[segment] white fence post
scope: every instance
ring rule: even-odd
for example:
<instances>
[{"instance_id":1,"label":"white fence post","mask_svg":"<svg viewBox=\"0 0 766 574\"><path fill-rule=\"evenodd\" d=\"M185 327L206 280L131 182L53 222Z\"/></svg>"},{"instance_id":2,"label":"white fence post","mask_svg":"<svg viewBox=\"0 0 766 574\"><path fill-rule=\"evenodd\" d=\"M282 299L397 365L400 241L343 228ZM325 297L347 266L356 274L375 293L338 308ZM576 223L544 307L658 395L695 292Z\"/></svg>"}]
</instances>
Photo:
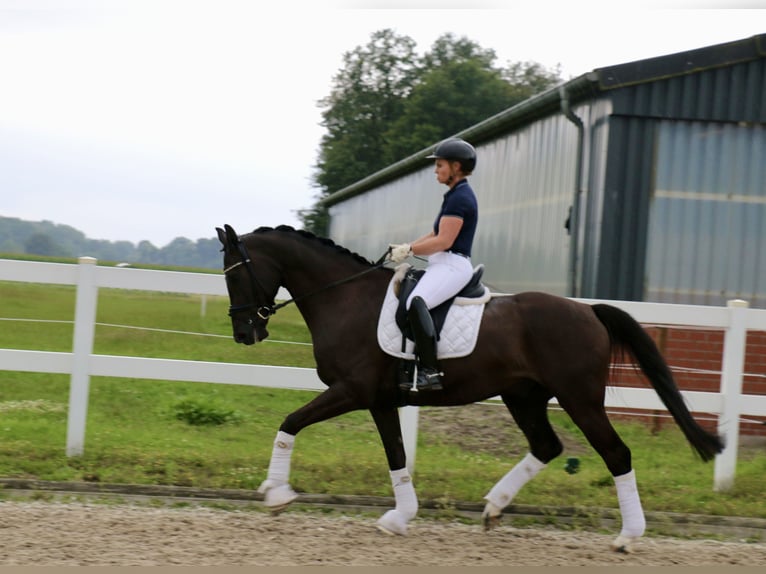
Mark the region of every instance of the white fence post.
<instances>
[{"instance_id":1,"label":"white fence post","mask_svg":"<svg viewBox=\"0 0 766 574\"><path fill-rule=\"evenodd\" d=\"M727 305L730 313L730 323L725 332L722 363L721 392L722 407L718 420L718 433L726 440L725 450L715 458L714 481L714 491L722 491L731 488L734 482L738 449L739 421L742 410L742 390L747 331L746 322L747 301L737 299L728 301Z\"/></svg>"},{"instance_id":2,"label":"white fence post","mask_svg":"<svg viewBox=\"0 0 766 574\"><path fill-rule=\"evenodd\" d=\"M418 430L419 407L409 405L401 408L399 412L400 414L400 423L404 448L406 457L406 466L410 474L414 475L414 470L416 453Z\"/></svg>"},{"instance_id":3,"label":"white fence post","mask_svg":"<svg viewBox=\"0 0 766 574\"><path fill-rule=\"evenodd\" d=\"M66 452L67 456L83 455L89 392L90 364L94 340L98 288L95 275L97 259L90 257L79 257L78 268L73 348L68 417Z\"/></svg>"}]
</instances>

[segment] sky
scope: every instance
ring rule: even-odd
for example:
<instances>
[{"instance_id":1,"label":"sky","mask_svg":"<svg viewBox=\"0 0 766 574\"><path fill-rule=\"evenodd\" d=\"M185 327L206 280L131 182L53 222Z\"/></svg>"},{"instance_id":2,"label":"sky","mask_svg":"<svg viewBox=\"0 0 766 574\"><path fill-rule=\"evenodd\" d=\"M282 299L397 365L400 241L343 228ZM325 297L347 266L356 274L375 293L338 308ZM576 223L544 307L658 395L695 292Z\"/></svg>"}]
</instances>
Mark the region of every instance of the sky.
<instances>
[{"instance_id":1,"label":"sky","mask_svg":"<svg viewBox=\"0 0 766 574\"><path fill-rule=\"evenodd\" d=\"M313 206L318 190L311 184L322 135L320 100L329 95L344 54L368 43L374 31L390 28L415 40L419 53L427 52L438 37L450 32L497 52L496 66L512 62L536 62L548 68L560 67L564 81L598 68L745 38L766 32L764 2L666 1L649 2L537 0L533 3L490 0L397 0L272 2L237 0L0 0L0 216L70 225L92 239L148 241L161 248L179 236L195 240L215 236L214 228L227 223L242 233L263 225L301 225L296 211Z\"/></svg>"}]
</instances>

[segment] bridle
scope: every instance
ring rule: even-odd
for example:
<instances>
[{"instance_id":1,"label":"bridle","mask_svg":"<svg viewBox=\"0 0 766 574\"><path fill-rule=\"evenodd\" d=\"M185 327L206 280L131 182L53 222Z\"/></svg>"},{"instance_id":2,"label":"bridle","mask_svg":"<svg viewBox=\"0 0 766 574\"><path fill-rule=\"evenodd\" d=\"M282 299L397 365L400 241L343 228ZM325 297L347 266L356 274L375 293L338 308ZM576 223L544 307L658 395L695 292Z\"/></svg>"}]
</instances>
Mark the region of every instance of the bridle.
<instances>
[{"instance_id":1,"label":"bridle","mask_svg":"<svg viewBox=\"0 0 766 574\"><path fill-rule=\"evenodd\" d=\"M256 287L265 293L266 292L262 285L257 279L253 265L244 243L240 241L237 244L238 250L242 256L241 260L231 265L223 270L224 276L231 271L243 265L244 265L250 279L254 295L257 295ZM271 305L264 305L259 307L256 302L247 303L239 305L230 305L228 314L231 318L235 313L251 309L257 307L256 314L259 318L265 321L286 303L276 306L273 299ZM248 320L249 325L253 323L252 318Z\"/></svg>"},{"instance_id":2,"label":"bridle","mask_svg":"<svg viewBox=\"0 0 766 574\"><path fill-rule=\"evenodd\" d=\"M280 309L292 303L302 300L326 290L354 280L383 266L391 248L389 248L371 267L363 271L345 278L332 282L315 290L295 298L291 298L279 304L275 304L274 300L269 304L260 306L255 302L229 306L228 314L231 318L236 313L250 309L257 308L256 315L265 322ZM242 259L223 270L224 275L237 268L244 265L250 279L253 293L257 300L258 288L262 293L266 292L256 275L255 270L248 252L243 242L238 240L237 247ZM253 325L253 319L249 318L247 323Z\"/></svg>"}]
</instances>

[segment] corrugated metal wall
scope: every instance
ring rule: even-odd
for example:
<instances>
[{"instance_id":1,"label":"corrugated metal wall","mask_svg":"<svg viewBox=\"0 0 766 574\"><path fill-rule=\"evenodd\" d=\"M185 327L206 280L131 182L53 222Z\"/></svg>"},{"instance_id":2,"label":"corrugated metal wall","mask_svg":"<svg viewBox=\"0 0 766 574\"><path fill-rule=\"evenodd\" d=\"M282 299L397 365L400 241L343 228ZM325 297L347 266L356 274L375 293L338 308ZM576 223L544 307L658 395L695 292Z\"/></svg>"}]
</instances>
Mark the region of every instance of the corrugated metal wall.
<instances>
[{"instance_id":1,"label":"corrugated metal wall","mask_svg":"<svg viewBox=\"0 0 766 574\"><path fill-rule=\"evenodd\" d=\"M656 179L651 199L647 257L645 298L652 301L717 305L725 305L727 300L737 298L748 300L753 307L766 307L766 128L762 126L744 126L726 123L664 121L658 128Z\"/></svg>"},{"instance_id":2,"label":"corrugated metal wall","mask_svg":"<svg viewBox=\"0 0 766 574\"><path fill-rule=\"evenodd\" d=\"M611 108L611 102L605 99L594 103L591 107L591 119L585 142L586 154L583 159L585 169L582 184L586 192L580 203L583 216L581 245L578 250L579 258L576 272L578 289L576 296L594 297L597 289L598 271L600 264L600 247L602 240L602 232L604 225L605 177L609 136L609 124L608 119Z\"/></svg>"},{"instance_id":3,"label":"corrugated metal wall","mask_svg":"<svg viewBox=\"0 0 766 574\"><path fill-rule=\"evenodd\" d=\"M766 61L762 59L620 88L610 94L614 107L609 130L609 155L604 203L604 218L596 285L591 296L604 298L721 305L734 298L747 299L752 307L766 307L766 213L766 146L764 136L766 117Z\"/></svg>"},{"instance_id":4,"label":"corrugated metal wall","mask_svg":"<svg viewBox=\"0 0 766 574\"><path fill-rule=\"evenodd\" d=\"M569 237L564 227L574 196L577 131L574 125L561 114L530 124L504 136L477 146L478 164L475 173L469 178L479 201L479 225L474 245L473 264L485 264L485 280L495 291L506 292L541 290L566 296L569 246ZM431 227L446 188L436 183L433 166L428 167L372 190L345 200L331 207L331 237L337 242L371 259L377 258L391 242L411 241L427 233ZM580 115L589 116L590 106L574 109Z\"/></svg>"}]
</instances>

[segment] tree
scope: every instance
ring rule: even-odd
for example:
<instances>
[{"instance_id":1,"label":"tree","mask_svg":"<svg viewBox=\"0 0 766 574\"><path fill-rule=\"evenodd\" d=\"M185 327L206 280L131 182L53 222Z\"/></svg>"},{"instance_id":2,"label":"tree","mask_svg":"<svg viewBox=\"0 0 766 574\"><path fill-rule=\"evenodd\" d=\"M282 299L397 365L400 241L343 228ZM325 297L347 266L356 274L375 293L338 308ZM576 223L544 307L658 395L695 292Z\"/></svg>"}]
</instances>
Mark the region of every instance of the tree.
<instances>
[{"instance_id":1,"label":"tree","mask_svg":"<svg viewBox=\"0 0 766 574\"><path fill-rule=\"evenodd\" d=\"M554 85L559 80L556 72L548 72L538 63L511 63L507 69L494 67L495 55L494 50L486 50L465 37L457 38L451 34L445 34L436 40L430 52L424 56L422 76L405 103L403 115L387 131L387 163L395 162L486 119Z\"/></svg>"},{"instance_id":2,"label":"tree","mask_svg":"<svg viewBox=\"0 0 766 574\"><path fill-rule=\"evenodd\" d=\"M324 108L322 124L327 130L320 143L320 150L314 178L315 186L321 189L317 200L359 180L386 165L384 135L390 124L401 115L404 100L411 90L418 72L414 41L408 37L396 35L390 28L372 34L370 43L343 55L344 66L334 78L330 95L319 102L320 107ZM325 233L326 213L319 207L297 211L305 228L321 235Z\"/></svg>"},{"instance_id":3,"label":"tree","mask_svg":"<svg viewBox=\"0 0 766 574\"><path fill-rule=\"evenodd\" d=\"M155 263L159 261L159 252L161 251L148 240L143 240L138 243L135 256L136 262Z\"/></svg>"},{"instance_id":4,"label":"tree","mask_svg":"<svg viewBox=\"0 0 766 574\"><path fill-rule=\"evenodd\" d=\"M494 66L496 55L467 38L446 34L439 38L422 58L416 57L414 40L387 29L374 33L366 46L358 48L344 55L344 66L335 77L330 95L319 102L326 134L322 137L312 184L319 190L314 207L296 211L305 229L320 235L326 234L329 216L319 202L325 197L372 174L388 165L475 124L559 82L558 72L548 72L536 63L509 64L505 69Z\"/></svg>"},{"instance_id":5,"label":"tree","mask_svg":"<svg viewBox=\"0 0 766 574\"><path fill-rule=\"evenodd\" d=\"M546 90L561 82L561 68L559 64L551 70L544 68L541 64L534 62L510 62L502 72L504 80L511 86L514 100L514 104L520 102Z\"/></svg>"},{"instance_id":6,"label":"tree","mask_svg":"<svg viewBox=\"0 0 766 574\"><path fill-rule=\"evenodd\" d=\"M178 265L180 261L189 262L195 262L197 253L195 243L189 239L184 237L176 237L167 245L161 249L160 254L161 263L168 265Z\"/></svg>"},{"instance_id":7,"label":"tree","mask_svg":"<svg viewBox=\"0 0 766 574\"><path fill-rule=\"evenodd\" d=\"M411 90L418 72L414 41L407 37L397 36L390 28L373 34L367 46L358 48L344 56L344 67L334 79L334 87L330 95L319 103L324 109L322 124L329 132L322 138L316 183L324 188L335 191L351 184L369 174L370 167L377 169L386 166L385 160L381 157L385 146L384 133L390 123L401 115L405 98Z\"/></svg>"},{"instance_id":8,"label":"tree","mask_svg":"<svg viewBox=\"0 0 766 574\"><path fill-rule=\"evenodd\" d=\"M449 136L453 135L509 107L514 103L511 86L502 79L500 71L482 67L479 61L465 61L449 62L425 73L422 81L414 90L401 117L392 125L387 133L388 144L387 158L391 164Z\"/></svg>"},{"instance_id":9,"label":"tree","mask_svg":"<svg viewBox=\"0 0 766 574\"><path fill-rule=\"evenodd\" d=\"M223 261L221 251L221 242L216 238L205 239L201 238L196 241L195 247L196 245L197 256L196 265L208 268L220 268Z\"/></svg>"},{"instance_id":10,"label":"tree","mask_svg":"<svg viewBox=\"0 0 766 574\"><path fill-rule=\"evenodd\" d=\"M68 255L49 235L42 233L34 233L28 237L24 243L25 252L29 254L48 256L64 256Z\"/></svg>"}]
</instances>

